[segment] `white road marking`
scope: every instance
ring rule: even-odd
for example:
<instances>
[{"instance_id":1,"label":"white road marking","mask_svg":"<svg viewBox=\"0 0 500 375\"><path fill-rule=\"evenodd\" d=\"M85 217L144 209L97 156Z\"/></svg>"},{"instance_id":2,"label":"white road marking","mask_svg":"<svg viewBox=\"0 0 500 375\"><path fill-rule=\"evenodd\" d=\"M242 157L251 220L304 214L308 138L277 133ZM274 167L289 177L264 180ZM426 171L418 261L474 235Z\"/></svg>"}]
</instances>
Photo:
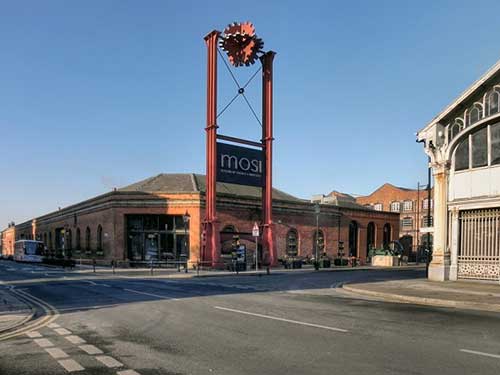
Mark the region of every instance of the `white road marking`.
<instances>
[{"instance_id":1,"label":"white road marking","mask_svg":"<svg viewBox=\"0 0 500 375\"><path fill-rule=\"evenodd\" d=\"M88 280L84 280L84 282L86 282L94 286L97 286L98 284L92 281Z\"/></svg>"},{"instance_id":2,"label":"white road marking","mask_svg":"<svg viewBox=\"0 0 500 375\"><path fill-rule=\"evenodd\" d=\"M39 338L43 336L37 331L32 331L25 334L27 335L27 336L31 338Z\"/></svg>"},{"instance_id":3,"label":"white road marking","mask_svg":"<svg viewBox=\"0 0 500 375\"><path fill-rule=\"evenodd\" d=\"M339 332L345 333L349 331L339 328L321 325L310 323L298 321L282 318L276 317L255 313L239 310L221 307L219 306L214 306L215 310L216 309L247 315L264 318L274 320L281 321L289 323L318 328Z\"/></svg>"},{"instance_id":4,"label":"white road marking","mask_svg":"<svg viewBox=\"0 0 500 375\"><path fill-rule=\"evenodd\" d=\"M43 338L41 339L34 339L34 342L40 346L40 347L44 348L54 346L52 342L50 340Z\"/></svg>"},{"instance_id":5,"label":"white road marking","mask_svg":"<svg viewBox=\"0 0 500 375\"><path fill-rule=\"evenodd\" d=\"M79 363L72 359L66 359L64 360L59 360L58 362L66 371L70 372L81 371L86 369L79 364Z\"/></svg>"},{"instance_id":6,"label":"white road marking","mask_svg":"<svg viewBox=\"0 0 500 375\"><path fill-rule=\"evenodd\" d=\"M87 353L87 354L92 355L99 354L103 354L103 351L93 345L80 345L79 348Z\"/></svg>"},{"instance_id":7,"label":"white road marking","mask_svg":"<svg viewBox=\"0 0 500 375\"><path fill-rule=\"evenodd\" d=\"M99 284L100 286L107 287L111 287L111 285L105 284Z\"/></svg>"},{"instance_id":8,"label":"white road marking","mask_svg":"<svg viewBox=\"0 0 500 375\"><path fill-rule=\"evenodd\" d=\"M64 351L58 348L46 348L47 353L49 354L55 359L67 358L69 356Z\"/></svg>"},{"instance_id":9,"label":"white road marking","mask_svg":"<svg viewBox=\"0 0 500 375\"><path fill-rule=\"evenodd\" d=\"M71 336L64 336L67 340L76 345L79 344L84 344L85 342L85 340L84 340L78 336L74 335L69 335Z\"/></svg>"},{"instance_id":10,"label":"white road marking","mask_svg":"<svg viewBox=\"0 0 500 375\"><path fill-rule=\"evenodd\" d=\"M110 368L119 367L123 366L123 364L112 357L108 356L96 356L95 358L106 366Z\"/></svg>"},{"instance_id":11,"label":"white road marking","mask_svg":"<svg viewBox=\"0 0 500 375\"><path fill-rule=\"evenodd\" d=\"M496 354L487 353L483 352L470 350L464 349L460 349L461 352L465 352L466 353L479 355L489 357L500 359L500 355Z\"/></svg>"},{"instance_id":12,"label":"white road marking","mask_svg":"<svg viewBox=\"0 0 500 375\"><path fill-rule=\"evenodd\" d=\"M70 335L71 333L72 332L64 328L55 328L54 331L60 335Z\"/></svg>"},{"instance_id":13,"label":"white road marking","mask_svg":"<svg viewBox=\"0 0 500 375\"><path fill-rule=\"evenodd\" d=\"M133 370L125 370L123 371L119 371L118 370L117 375L140 375L139 373Z\"/></svg>"},{"instance_id":14,"label":"white road marking","mask_svg":"<svg viewBox=\"0 0 500 375\"><path fill-rule=\"evenodd\" d=\"M60 325L56 323L52 323L47 326L50 328L59 328L60 326Z\"/></svg>"},{"instance_id":15,"label":"white road marking","mask_svg":"<svg viewBox=\"0 0 500 375\"><path fill-rule=\"evenodd\" d=\"M123 289L126 291L131 292L148 296L165 299L172 300L178 300L177 298L173 298L171 297L165 296L149 293L138 291L130 289Z\"/></svg>"}]
</instances>

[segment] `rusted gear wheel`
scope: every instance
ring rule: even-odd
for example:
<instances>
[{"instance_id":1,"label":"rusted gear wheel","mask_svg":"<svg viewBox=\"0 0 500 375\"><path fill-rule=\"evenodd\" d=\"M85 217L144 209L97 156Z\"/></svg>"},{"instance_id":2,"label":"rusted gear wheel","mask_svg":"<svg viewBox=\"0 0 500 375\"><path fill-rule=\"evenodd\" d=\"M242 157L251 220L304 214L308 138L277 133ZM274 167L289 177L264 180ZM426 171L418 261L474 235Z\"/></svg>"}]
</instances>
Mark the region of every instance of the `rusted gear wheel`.
<instances>
[{"instance_id":1,"label":"rusted gear wheel","mask_svg":"<svg viewBox=\"0 0 500 375\"><path fill-rule=\"evenodd\" d=\"M236 23L231 24L225 29L220 41L220 47L227 53L230 63L236 67L244 65L248 66L255 63L257 59L257 54L263 47L263 41L256 36L254 26L248 22Z\"/></svg>"}]
</instances>

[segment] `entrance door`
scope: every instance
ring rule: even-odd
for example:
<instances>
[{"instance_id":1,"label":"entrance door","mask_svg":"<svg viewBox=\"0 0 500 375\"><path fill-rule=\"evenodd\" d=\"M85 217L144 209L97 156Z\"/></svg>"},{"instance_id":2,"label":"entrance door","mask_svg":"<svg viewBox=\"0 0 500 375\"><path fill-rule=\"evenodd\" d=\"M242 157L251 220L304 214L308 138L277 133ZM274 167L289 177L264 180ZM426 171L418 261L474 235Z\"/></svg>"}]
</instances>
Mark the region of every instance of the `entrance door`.
<instances>
[{"instance_id":1,"label":"entrance door","mask_svg":"<svg viewBox=\"0 0 500 375\"><path fill-rule=\"evenodd\" d=\"M358 223L355 221L351 221L350 225L349 226L349 256L358 257Z\"/></svg>"}]
</instances>

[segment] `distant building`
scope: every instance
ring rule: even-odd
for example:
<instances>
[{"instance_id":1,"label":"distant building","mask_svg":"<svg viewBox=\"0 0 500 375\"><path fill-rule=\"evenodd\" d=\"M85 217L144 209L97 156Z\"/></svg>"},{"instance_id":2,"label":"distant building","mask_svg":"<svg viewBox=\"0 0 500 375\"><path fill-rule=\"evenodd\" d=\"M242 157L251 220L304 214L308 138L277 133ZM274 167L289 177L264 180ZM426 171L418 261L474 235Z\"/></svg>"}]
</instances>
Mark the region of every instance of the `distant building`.
<instances>
[{"instance_id":1,"label":"distant building","mask_svg":"<svg viewBox=\"0 0 500 375\"><path fill-rule=\"evenodd\" d=\"M431 215L429 219L428 214L428 210L429 204L426 190L410 189L396 186L386 183L369 195L353 198L358 204L372 208L377 211L386 211L400 214L400 220L399 233L395 236L402 244L409 255L416 255L417 250L427 246L428 236L426 233L420 233L433 225L433 219L432 214L433 202L432 197L430 201ZM430 237L432 245L432 234Z\"/></svg>"},{"instance_id":2,"label":"distant building","mask_svg":"<svg viewBox=\"0 0 500 375\"><path fill-rule=\"evenodd\" d=\"M196 174L161 174L147 179L16 225L1 232L4 243L9 246L18 239L35 239L45 242L48 257L72 257L90 263L94 258L99 263L110 264L111 260L124 265L140 262L178 260L185 256L192 265L203 259L202 248L203 221L205 206L205 176ZM319 254L325 253L332 258L339 258L339 242L345 246L344 258L351 254L365 263L369 244L379 247L393 238L393 233L399 233L399 215L392 213L374 211L351 201L339 199L321 202L319 218L319 228L316 227L315 205L307 200L297 198L280 190L273 189L273 216L279 257L313 257L317 243ZM252 226L261 221L261 188L223 183L217 183L217 205L221 260L230 262L233 244L237 243L246 246L250 260L255 251L255 241L252 235ZM267 249L258 249L262 262L266 262Z\"/></svg>"},{"instance_id":3,"label":"distant building","mask_svg":"<svg viewBox=\"0 0 500 375\"><path fill-rule=\"evenodd\" d=\"M498 280L500 276L500 61L440 113L417 134L417 141L424 142L426 154L430 157L434 178L434 243L433 258L429 271L429 279L436 280L477 279Z\"/></svg>"}]
</instances>

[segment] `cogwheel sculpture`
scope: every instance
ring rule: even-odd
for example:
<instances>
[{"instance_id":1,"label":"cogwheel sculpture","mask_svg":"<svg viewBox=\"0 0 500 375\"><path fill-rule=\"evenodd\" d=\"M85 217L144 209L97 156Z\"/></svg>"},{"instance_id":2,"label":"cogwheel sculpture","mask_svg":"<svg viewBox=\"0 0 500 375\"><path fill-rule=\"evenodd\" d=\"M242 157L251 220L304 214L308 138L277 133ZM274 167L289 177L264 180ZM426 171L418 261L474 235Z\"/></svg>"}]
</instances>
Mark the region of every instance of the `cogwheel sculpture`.
<instances>
[{"instance_id":1,"label":"cogwheel sculpture","mask_svg":"<svg viewBox=\"0 0 500 375\"><path fill-rule=\"evenodd\" d=\"M256 53L262 51L264 44L262 40L256 36L254 26L250 22L236 23L228 25L221 37L220 44L221 49L227 53L230 63L236 67L245 65L246 66L254 64L258 57Z\"/></svg>"}]
</instances>

